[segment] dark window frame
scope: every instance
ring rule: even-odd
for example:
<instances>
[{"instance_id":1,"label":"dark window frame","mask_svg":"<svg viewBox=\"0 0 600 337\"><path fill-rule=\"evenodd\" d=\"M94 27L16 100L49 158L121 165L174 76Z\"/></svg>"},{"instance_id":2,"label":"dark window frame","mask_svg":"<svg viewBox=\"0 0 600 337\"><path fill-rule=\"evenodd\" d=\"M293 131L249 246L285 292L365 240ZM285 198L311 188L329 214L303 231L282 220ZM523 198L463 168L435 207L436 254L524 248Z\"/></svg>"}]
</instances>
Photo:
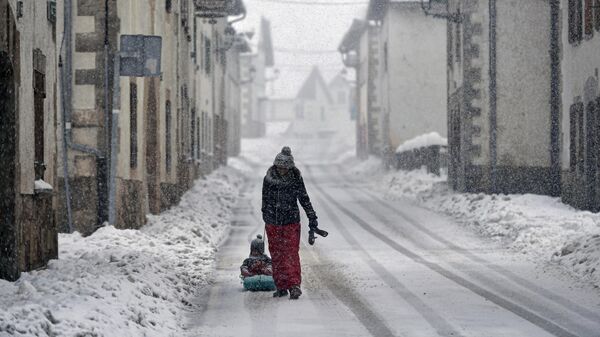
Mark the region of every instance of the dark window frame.
<instances>
[{"instance_id":1,"label":"dark window frame","mask_svg":"<svg viewBox=\"0 0 600 337\"><path fill-rule=\"evenodd\" d=\"M577 122L577 171L580 175L584 173L584 168L585 146L585 129L584 118L585 108L584 103L580 102L576 104Z\"/></svg>"},{"instance_id":2,"label":"dark window frame","mask_svg":"<svg viewBox=\"0 0 600 337\"><path fill-rule=\"evenodd\" d=\"M583 7L582 0L569 0L568 7L568 31L569 43L575 44L581 41L583 36Z\"/></svg>"},{"instance_id":3,"label":"dark window frame","mask_svg":"<svg viewBox=\"0 0 600 337\"><path fill-rule=\"evenodd\" d=\"M384 61L384 70L387 74L389 67L388 59L389 55L389 51L388 42L384 42L384 57L383 55Z\"/></svg>"},{"instance_id":4,"label":"dark window frame","mask_svg":"<svg viewBox=\"0 0 600 337\"><path fill-rule=\"evenodd\" d=\"M211 56L212 50L211 41L209 38L205 37L204 42L204 70L207 75L210 75L212 68L211 60Z\"/></svg>"},{"instance_id":5,"label":"dark window frame","mask_svg":"<svg viewBox=\"0 0 600 337\"><path fill-rule=\"evenodd\" d=\"M596 30L600 32L600 0L595 0L594 3L593 7L594 11L594 26Z\"/></svg>"},{"instance_id":6,"label":"dark window frame","mask_svg":"<svg viewBox=\"0 0 600 337\"><path fill-rule=\"evenodd\" d=\"M575 172L577 164L577 115L576 104L570 105L569 126L569 167L571 172Z\"/></svg>"},{"instance_id":7,"label":"dark window frame","mask_svg":"<svg viewBox=\"0 0 600 337\"><path fill-rule=\"evenodd\" d=\"M194 107L191 111L191 117L190 142L192 158L196 159L197 157L196 144L196 110Z\"/></svg>"},{"instance_id":8,"label":"dark window frame","mask_svg":"<svg viewBox=\"0 0 600 337\"><path fill-rule=\"evenodd\" d=\"M165 103L165 160L165 164L166 170L169 174L171 172L172 164L172 151L171 147L172 143L172 112L171 101L168 99Z\"/></svg>"},{"instance_id":9,"label":"dark window frame","mask_svg":"<svg viewBox=\"0 0 600 337\"><path fill-rule=\"evenodd\" d=\"M456 37L454 43L455 41L456 56L455 60L457 64L461 64L462 60L462 49L461 32L462 32L461 28L462 23L458 22L456 25Z\"/></svg>"},{"instance_id":10,"label":"dark window frame","mask_svg":"<svg viewBox=\"0 0 600 337\"><path fill-rule=\"evenodd\" d=\"M138 130L137 126L138 110L138 91L137 84L133 80L130 84L129 102L130 118L130 168L135 169L138 165Z\"/></svg>"},{"instance_id":11,"label":"dark window frame","mask_svg":"<svg viewBox=\"0 0 600 337\"><path fill-rule=\"evenodd\" d=\"M593 36L594 30L594 8L593 8L595 0L584 0L583 23L583 30L586 37L590 37Z\"/></svg>"},{"instance_id":12,"label":"dark window frame","mask_svg":"<svg viewBox=\"0 0 600 337\"><path fill-rule=\"evenodd\" d=\"M34 157L35 179L43 179L45 168L45 109L46 89L45 80L46 82L45 67L46 59L41 50L35 49L33 53L33 79L32 83L33 87L34 111Z\"/></svg>"}]
</instances>

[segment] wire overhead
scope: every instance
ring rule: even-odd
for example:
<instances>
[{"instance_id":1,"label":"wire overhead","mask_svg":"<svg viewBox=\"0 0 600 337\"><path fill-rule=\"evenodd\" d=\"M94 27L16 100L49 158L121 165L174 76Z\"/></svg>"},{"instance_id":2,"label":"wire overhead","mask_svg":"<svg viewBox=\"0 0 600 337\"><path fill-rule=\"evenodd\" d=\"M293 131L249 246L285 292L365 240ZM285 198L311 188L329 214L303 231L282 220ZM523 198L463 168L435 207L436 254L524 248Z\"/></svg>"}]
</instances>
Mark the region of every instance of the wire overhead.
<instances>
[{"instance_id":1,"label":"wire overhead","mask_svg":"<svg viewBox=\"0 0 600 337\"><path fill-rule=\"evenodd\" d=\"M259 2L266 2L280 4L300 5L321 6L349 6L362 5L366 5L369 3L365 1L347 1L327 2L299 0L253 0Z\"/></svg>"},{"instance_id":2,"label":"wire overhead","mask_svg":"<svg viewBox=\"0 0 600 337\"><path fill-rule=\"evenodd\" d=\"M273 49L276 50L274 51L281 53L302 54L316 55L329 54L336 54L340 52L336 50L309 50L294 48L279 48L277 47Z\"/></svg>"}]
</instances>

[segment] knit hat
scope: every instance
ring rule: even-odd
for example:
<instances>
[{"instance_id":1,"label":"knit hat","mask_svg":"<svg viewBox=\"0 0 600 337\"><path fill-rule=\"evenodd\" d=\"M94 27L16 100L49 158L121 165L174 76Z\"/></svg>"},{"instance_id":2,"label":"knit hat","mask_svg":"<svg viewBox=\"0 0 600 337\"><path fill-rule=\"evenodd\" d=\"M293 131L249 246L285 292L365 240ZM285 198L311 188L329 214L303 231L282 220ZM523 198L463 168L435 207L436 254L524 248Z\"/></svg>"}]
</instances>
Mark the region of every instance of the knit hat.
<instances>
[{"instance_id":1,"label":"knit hat","mask_svg":"<svg viewBox=\"0 0 600 337\"><path fill-rule=\"evenodd\" d=\"M291 169L291 168L295 167L293 155L292 157L291 149L287 146L284 146L281 151L276 157L274 161L274 166L281 168Z\"/></svg>"},{"instance_id":2,"label":"knit hat","mask_svg":"<svg viewBox=\"0 0 600 337\"><path fill-rule=\"evenodd\" d=\"M258 234L260 235L257 235L256 239L252 240L251 245L251 254L252 252L253 251L257 251L261 253L262 254L264 254L265 247L264 246L264 241L262 235Z\"/></svg>"}]
</instances>

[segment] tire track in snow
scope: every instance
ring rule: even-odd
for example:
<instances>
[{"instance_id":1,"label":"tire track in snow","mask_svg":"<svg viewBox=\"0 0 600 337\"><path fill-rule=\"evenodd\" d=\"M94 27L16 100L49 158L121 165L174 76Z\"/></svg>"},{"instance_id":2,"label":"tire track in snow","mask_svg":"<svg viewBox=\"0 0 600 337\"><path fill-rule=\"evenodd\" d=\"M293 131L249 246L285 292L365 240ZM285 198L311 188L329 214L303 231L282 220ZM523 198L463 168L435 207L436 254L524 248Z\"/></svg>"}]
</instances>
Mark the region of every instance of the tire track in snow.
<instances>
[{"instance_id":1,"label":"tire track in snow","mask_svg":"<svg viewBox=\"0 0 600 337\"><path fill-rule=\"evenodd\" d=\"M336 206L339 210L355 222L364 229L389 246L403 255L452 281L478 295L513 313L546 331L556 336L567 337L578 337L578 335L571 332L562 327L519 305L514 303L509 300L489 291L478 285L462 277L443 267L424 258L409 249L394 241L370 225L338 202L326 192L316 183L315 188L332 204ZM309 173L312 171L310 166L306 166Z\"/></svg>"},{"instance_id":2,"label":"tire track in snow","mask_svg":"<svg viewBox=\"0 0 600 337\"><path fill-rule=\"evenodd\" d=\"M556 322L560 321L562 326L569 329L577 331L578 335L582 332L584 336L597 336L594 330L591 330L580 324L574 319L567 317L559 311L552 309L538 300L528 297L524 294L516 291L509 285L500 283L495 279L486 275L486 274L478 271L478 269L465 269L463 264L444 260L444 262L454 270L459 271L467 275L471 279L475 280L501 295L515 300L526 306L530 310L532 310L552 321ZM366 206L359 202L360 207L372 214L379 222L391 228L393 227L388 219L373 210L373 207L371 202ZM430 249L417 240L410 240L415 246L424 251Z\"/></svg>"},{"instance_id":3,"label":"tire track in snow","mask_svg":"<svg viewBox=\"0 0 600 337\"><path fill-rule=\"evenodd\" d=\"M319 198L321 205L325 210L328 215L333 221L336 228L350 245L358 250L367 264L389 287L397 293L423 317L431 327L435 329L440 336L455 336L459 337L463 335L432 308L409 290L391 273L368 253L366 249L355 239L345 227L341 225L341 221L328 204Z\"/></svg>"},{"instance_id":4,"label":"tire track in snow","mask_svg":"<svg viewBox=\"0 0 600 337\"><path fill-rule=\"evenodd\" d=\"M600 322L600 314L582 306L570 300L539 286L507 269L502 267L474 254L467 249L463 248L433 232L420 222L393 206L383 199L377 196L367 188L354 185L350 187L369 196L378 205L398 215L415 228L428 236L434 240L444 245L451 250L484 267L488 268L509 279L526 289L538 295L543 297L556 304L593 322ZM381 216L367 207L363 207L379 219Z\"/></svg>"},{"instance_id":5,"label":"tire track in snow","mask_svg":"<svg viewBox=\"0 0 600 337\"><path fill-rule=\"evenodd\" d=\"M335 297L351 311L359 321L369 332L374 337L390 337L397 336L387 325L384 319L372 309L368 303L353 289L340 280L345 277L331 266L336 265L324 257L318 255L311 250L306 249L316 262L310 267L316 271L316 275L319 279ZM307 247L305 243L302 244Z\"/></svg>"}]
</instances>

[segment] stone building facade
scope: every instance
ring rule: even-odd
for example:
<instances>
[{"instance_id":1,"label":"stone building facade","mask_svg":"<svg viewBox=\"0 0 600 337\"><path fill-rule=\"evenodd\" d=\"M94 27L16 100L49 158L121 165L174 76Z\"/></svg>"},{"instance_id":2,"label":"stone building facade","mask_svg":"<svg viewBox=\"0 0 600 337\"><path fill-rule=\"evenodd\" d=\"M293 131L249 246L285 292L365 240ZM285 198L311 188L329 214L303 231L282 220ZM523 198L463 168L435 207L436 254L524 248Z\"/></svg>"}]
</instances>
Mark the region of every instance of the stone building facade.
<instances>
[{"instance_id":1,"label":"stone building facade","mask_svg":"<svg viewBox=\"0 0 600 337\"><path fill-rule=\"evenodd\" d=\"M0 279L16 280L22 272L42 267L51 259L58 256L56 219L57 153L56 149L57 119L57 76L56 1L30 1L0 0L0 164L0 253Z\"/></svg>"},{"instance_id":2,"label":"stone building facade","mask_svg":"<svg viewBox=\"0 0 600 337\"><path fill-rule=\"evenodd\" d=\"M552 30L555 34L555 45L560 48L560 55L554 69L560 94L553 102L560 113L560 140L562 183L561 193L563 201L580 208L596 211L600 211L600 99L599 78L600 58L600 0L553 0Z\"/></svg>"},{"instance_id":3,"label":"stone building facade","mask_svg":"<svg viewBox=\"0 0 600 337\"><path fill-rule=\"evenodd\" d=\"M191 0L155 0L145 1L123 0L96 1L86 0L71 0L72 32L65 37L72 42L70 61L65 70L70 78L65 85L68 90L66 104L71 111L64 123L71 126L69 137L68 161L73 227L86 236L109 220L111 192L109 180L111 151L116 151L114 225L119 228L140 228L146 221L146 214L156 214L176 204L195 179L208 174L220 165L226 163L229 121L237 112L229 113L227 102L227 51L231 48L234 32L226 17L206 18L198 15L198 2ZM161 37L161 76L149 77L120 76L118 86L114 79L114 63L123 35L148 35ZM231 0L226 15L238 16L245 10L241 1ZM116 145L111 146L112 114L113 106L118 108ZM114 105L112 92L117 92L119 106Z\"/></svg>"},{"instance_id":4,"label":"stone building facade","mask_svg":"<svg viewBox=\"0 0 600 337\"><path fill-rule=\"evenodd\" d=\"M448 120L449 150L451 161L449 168L449 184L459 191L482 192L556 194L559 187L558 160L556 116L551 110L552 87L551 52L550 1L448 0L447 14L452 18L447 22Z\"/></svg>"}]
</instances>

